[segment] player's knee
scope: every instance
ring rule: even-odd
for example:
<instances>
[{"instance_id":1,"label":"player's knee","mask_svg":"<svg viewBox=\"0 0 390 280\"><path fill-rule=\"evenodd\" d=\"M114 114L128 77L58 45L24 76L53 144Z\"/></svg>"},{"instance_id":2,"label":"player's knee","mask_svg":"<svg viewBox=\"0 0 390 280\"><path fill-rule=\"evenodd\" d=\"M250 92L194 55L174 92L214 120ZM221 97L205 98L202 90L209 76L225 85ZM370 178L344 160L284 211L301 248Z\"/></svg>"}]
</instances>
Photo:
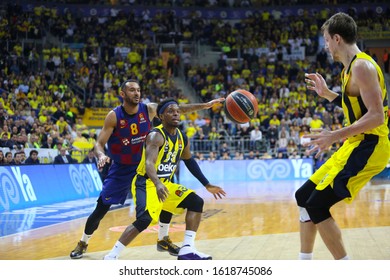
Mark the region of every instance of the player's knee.
<instances>
[{"instance_id":1,"label":"player's knee","mask_svg":"<svg viewBox=\"0 0 390 280\"><path fill-rule=\"evenodd\" d=\"M141 216L137 218L133 225L139 232L141 232L147 228L150 224L152 222L152 218L147 210Z\"/></svg>"},{"instance_id":2,"label":"player's knee","mask_svg":"<svg viewBox=\"0 0 390 280\"><path fill-rule=\"evenodd\" d=\"M295 198L298 206L303 207L304 207L307 199L305 195L305 198L303 195L303 191L300 189L298 189L295 193Z\"/></svg>"},{"instance_id":3,"label":"player's knee","mask_svg":"<svg viewBox=\"0 0 390 280\"><path fill-rule=\"evenodd\" d=\"M199 213L203 212L204 200L199 196L195 193L192 193L188 195L179 206L180 207L187 209L188 211L199 212Z\"/></svg>"},{"instance_id":4,"label":"player's knee","mask_svg":"<svg viewBox=\"0 0 390 280\"><path fill-rule=\"evenodd\" d=\"M331 217L330 208L336 203L342 200L343 198L336 195L332 187L329 184L326 188L320 191L315 190L305 204L305 207L313 223L317 224Z\"/></svg>"},{"instance_id":5,"label":"player's knee","mask_svg":"<svg viewBox=\"0 0 390 280\"><path fill-rule=\"evenodd\" d=\"M300 213L299 218L300 222L304 222L303 223L311 221L311 219L306 209L307 208L299 207L299 215Z\"/></svg>"},{"instance_id":6,"label":"player's knee","mask_svg":"<svg viewBox=\"0 0 390 280\"><path fill-rule=\"evenodd\" d=\"M311 221L315 224L317 224L331 217L330 209L328 208L319 207L319 208L314 207L310 207L310 204L306 209L310 217Z\"/></svg>"},{"instance_id":7,"label":"player's knee","mask_svg":"<svg viewBox=\"0 0 390 280\"><path fill-rule=\"evenodd\" d=\"M295 192L295 196L297 203L298 206L302 207L306 207L306 202L309 198L316 186L312 181L308 180Z\"/></svg>"},{"instance_id":8,"label":"player's knee","mask_svg":"<svg viewBox=\"0 0 390 280\"><path fill-rule=\"evenodd\" d=\"M162 210L159 217L159 221L162 223L168 223L166 224L170 223L173 215L172 213Z\"/></svg>"},{"instance_id":9,"label":"player's knee","mask_svg":"<svg viewBox=\"0 0 390 280\"><path fill-rule=\"evenodd\" d=\"M204 200L199 196L195 194L193 197L193 200L191 206L187 209L194 212L203 212Z\"/></svg>"}]
</instances>

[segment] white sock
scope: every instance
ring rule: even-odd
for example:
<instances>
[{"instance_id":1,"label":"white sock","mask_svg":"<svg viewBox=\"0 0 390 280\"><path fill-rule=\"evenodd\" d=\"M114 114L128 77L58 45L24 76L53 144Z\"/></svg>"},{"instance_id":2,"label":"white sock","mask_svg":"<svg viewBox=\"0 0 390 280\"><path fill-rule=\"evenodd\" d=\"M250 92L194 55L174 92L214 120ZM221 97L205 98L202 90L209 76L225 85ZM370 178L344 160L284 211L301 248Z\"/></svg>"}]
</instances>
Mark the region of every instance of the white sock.
<instances>
[{"instance_id":1,"label":"white sock","mask_svg":"<svg viewBox=\"0 0 390 280\"><path fill-rule=\"evenodd\" d=\"M187 230L186 229L184 237L183 246L186 245L191 245L189 246L194 247L195 237L196 237L196 233L195 231Z\"/></svg>"},{"instance_id":2,"label":"white sock","mask_svg":"<svg viewBox=\"0 0 390 280\"><path fill-rule=\"evenodd\" d=\"M88 235L84 233L83 234L81 240L82 241L86 243L87 245L89 241L92 236L93 235Z\"/></svg>"},{"instance_id":3,"label":"white sock","mask_svg":"<svg viewBox=\"0 0 390 280\"><path fill-rule=\"evenodd\" d=\"M109 253L108 255L109 255L113 257L118 257L119 255L123 250L126 246L124 245L119 241L117 241L112 249Z\"/></svg>"},{"instance_id":4,"label":"white sock","mask_svg":"<svg viewBox=\"0 0 390 280\"><path fill-rule=\"evenodd\" d=\"M346 255L346 256L340 259L341 260L349 260L350 259L348 255Z\"/></svg>"},{"instance_id":5,"label":"white sock","mask_svg":"<svg viewBox=\"0 0 390 280\"><path fill-rule=\"evenodd\" d=\"M170 225L169 223L163 223L159 222L159 228L158 235L158 239L161 240L166 236L168 236L169 229Z\"/></svg>"},{"instance_id":6,"label":"white sock","mask_svg":"<svg viewBox=\"0 0 390 280\"><path fill-rule=\"evenodd\" d=\"M300 251L299 256L299 260L312 260L313 258L313 253L301 253Z\"/></svg>"}]
</instances>

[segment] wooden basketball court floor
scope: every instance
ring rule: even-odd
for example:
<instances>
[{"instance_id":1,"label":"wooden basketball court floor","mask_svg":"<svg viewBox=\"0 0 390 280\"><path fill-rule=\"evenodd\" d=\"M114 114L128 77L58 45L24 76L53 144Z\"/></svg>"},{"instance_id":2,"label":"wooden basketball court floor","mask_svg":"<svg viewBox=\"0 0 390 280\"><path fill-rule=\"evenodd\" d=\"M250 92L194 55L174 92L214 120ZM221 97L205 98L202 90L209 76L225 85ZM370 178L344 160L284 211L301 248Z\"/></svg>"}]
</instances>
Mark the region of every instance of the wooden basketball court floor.
<instances>
[{"instance_id":1,"label":"wooden basketball court floor","mask_svg":"<svg viewBox=\"0 0 390 280\"><path fill-rule=\"evenodd\" d=\"M223 200L216 200L204 188L194 188L205 200L205 206L201 224L197 234L196 245L198 250L212 255L214 260L296 260L299 252L299 233L298 210L295 203L294 194L303 181L273 181L271 182L213 182L223 187L228 194ZM70 260L69 254L81 237L87 217L94 208L96 197L87 199L4 213L0 213L0 260L40 260L45 259ZM332 208L331 212L342 229L343 237L349 256L356 260L390 260L390 180L377 180L369 183L360 193L358 197L352 204L340 203ZM126 226L134 221L134 206L131 199L122 207L116 207L109 211L90 241L87 252L81 260L71 261L99 260L110 250ZM151 226L137 237L125 250L119 258L133 260L176 260L167 253L156 251L157 227ZM170 233L171 239L180 246L184 233L184 214L173 218ZM314 259L323 260L333 259L318 234L315 246Z\"/></svg>"}]
</instances>

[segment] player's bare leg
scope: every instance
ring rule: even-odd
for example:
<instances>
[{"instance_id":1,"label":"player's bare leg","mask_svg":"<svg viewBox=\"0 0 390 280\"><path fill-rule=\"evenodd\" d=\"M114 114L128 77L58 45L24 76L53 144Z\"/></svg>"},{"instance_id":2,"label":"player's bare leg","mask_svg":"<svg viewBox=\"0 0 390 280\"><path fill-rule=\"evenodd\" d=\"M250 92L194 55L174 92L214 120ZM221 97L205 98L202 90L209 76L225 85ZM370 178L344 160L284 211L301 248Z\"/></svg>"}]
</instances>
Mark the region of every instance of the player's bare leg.
<instances>
[{"instance_id":1,"label":"player's bare leg","mask_svg":"<svg viewBox=\"0 0 390 280\"><path fill-rule=\"evenodd\" d=\"M331 217L317 224L317 228L325 244L333 256L337 260L344 259L348 259L348 257L344 245L340 228L332 217Z\"/></svg>"},{"instance_id":2,"label":"player's bare leg","mask_svg":"<svg viewBox=\"0 0 390 280\"><path fill-rule=\"evenodd\" d=\"M312 259L313 255L313 250L317 231L317 227L314 223L310 221L305 221L307 222L300 222L300 242L301 246L300 251L300 259L309 260L307 259Z\"/></svg>"}]
</instances>

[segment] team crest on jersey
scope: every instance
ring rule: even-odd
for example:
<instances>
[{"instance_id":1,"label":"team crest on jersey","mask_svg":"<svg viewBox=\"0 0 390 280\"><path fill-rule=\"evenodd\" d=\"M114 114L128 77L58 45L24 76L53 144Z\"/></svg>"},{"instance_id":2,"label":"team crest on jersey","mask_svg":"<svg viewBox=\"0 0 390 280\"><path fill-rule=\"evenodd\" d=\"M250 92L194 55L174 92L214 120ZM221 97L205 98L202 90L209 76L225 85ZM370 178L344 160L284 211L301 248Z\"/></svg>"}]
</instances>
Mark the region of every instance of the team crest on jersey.
<instances>
[{"instance_id":1,"label":"team crest on jersey","mask_svg":"<svg viewBox=\"0 0 390 280\"><path fill-rule=\"evenodd\" d=\"M178 197L181 197L183 195L183 191L179 190L176 190L175 193Z\"/></svg>"},{"instance_id":2,"label":"team crest on jersey","mask_svg":"<svg viewBox=\"0 0 390 280\"><path fill-rule=\"evenodd\" d=\"M142 123L146 122L146 121L145 117L143 113L140 113L139 116L139 122Z\"/></svg>"},{"instance_id":3,"label":"team crest on jersey","mask_svg":"<svg viewBox=\"0 0 390 280\"><path fill-rule=\"evenodd\" d=\"M119 121L120 127L121 128L125 128L126 127L128 123L127 120L122 119Z\"/></svg>"}]
</instances>

